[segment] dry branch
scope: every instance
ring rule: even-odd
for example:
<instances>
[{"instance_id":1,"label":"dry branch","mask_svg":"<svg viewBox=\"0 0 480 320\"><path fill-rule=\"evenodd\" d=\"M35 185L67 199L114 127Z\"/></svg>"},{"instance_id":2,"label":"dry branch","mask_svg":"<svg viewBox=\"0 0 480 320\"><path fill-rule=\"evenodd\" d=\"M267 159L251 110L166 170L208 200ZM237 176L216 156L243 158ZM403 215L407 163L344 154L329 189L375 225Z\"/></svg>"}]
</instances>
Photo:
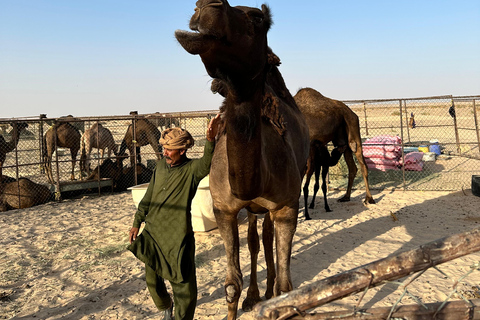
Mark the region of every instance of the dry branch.
<instances>
[{"instance_id":1,"label":"dry branch","mask_svg":"<svg viewBox=\"0 0 480 320\"><path fill-rule=\"evenodd\" d=\"M368 287L375 287L387 281L392 281L429 268L480 250L480 227L467 232L439 239L421 246L415 249L394 255L328 278L326 278L258 304L254 307L253 314L256 319L285 319L303 312L307 310L358 292Z\"/></svg>"},{"instance_id":2,"label":"dry branch","mask_svg":"<svg viewBox=\"0 0 480 320\"><path fill-rule=\"evenodd\" d=\"M427 309L423 306L417 304L413 305L400 306L390 315L390 319L404 319L427 320L435 319L440 320L476 320L480 319L480 299L474 299L468 303L464 301L454 301L446 303L443 307L441 302L425 304ZM373 320L388 319L392 307L381 307L379 308L373 308L349 314L348 311L342 311L313 314L309 314L304 317L295 317L291 319L317 320L335 319L350 320Z\"/></svg>"}]
</instances>

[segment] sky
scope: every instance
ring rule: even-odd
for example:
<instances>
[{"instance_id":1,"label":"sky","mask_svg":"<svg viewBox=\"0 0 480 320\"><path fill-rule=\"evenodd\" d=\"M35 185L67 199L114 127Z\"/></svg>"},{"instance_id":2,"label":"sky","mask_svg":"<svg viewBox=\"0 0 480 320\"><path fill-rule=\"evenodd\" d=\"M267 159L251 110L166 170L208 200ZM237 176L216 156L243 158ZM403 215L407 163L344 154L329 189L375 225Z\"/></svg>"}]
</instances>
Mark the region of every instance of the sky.
<instances>
[{"instance_id":1,"label":"sky","mask_svg":"<svg viewBox=\"0 0 480 320\"><path fill-rule=\"evenodd\" d=\"M37 116L41 114L54 117L70 114L77 116L105 116L128 115L131 110L141 113L218 110L223 98L210 92L211 80L198 56L188 54L176 41L173 31L180 29L188 30L188 22L195 9L195 0L0 0L0 118ZM480 0L474 0L381 0L306 0L302 1L282 0L259 1L253 0L231 1L230 5L260 7L264 2L271 7L274 24L268 35L269 45L282 61L280 70L292 96L302 87L312 87L328 97L340 100L388 99L426 97L444 95L480 95Z\"/></svg>"}]
</instances>

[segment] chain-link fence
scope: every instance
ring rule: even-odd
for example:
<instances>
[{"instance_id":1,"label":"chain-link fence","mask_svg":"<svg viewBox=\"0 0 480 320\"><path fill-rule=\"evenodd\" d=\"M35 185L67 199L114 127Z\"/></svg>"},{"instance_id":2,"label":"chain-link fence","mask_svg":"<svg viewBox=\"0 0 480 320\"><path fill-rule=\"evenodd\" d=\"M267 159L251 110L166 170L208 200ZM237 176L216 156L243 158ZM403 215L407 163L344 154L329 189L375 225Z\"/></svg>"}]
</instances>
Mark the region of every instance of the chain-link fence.
<instances>
[{"instance_id":1,"label":"chain-link fence","mask_svg":"<svg viewBox=\"0 0 480 320\"><path fill-rule=\"evenodd\" d=\"M44 115L34 118L0 119L0 153L1 177L0 192L3 209L10 207L22 207L29 204L46 201L45 186L58 199L63 194L72 192L124 190L131 186L148 182L156 162L162 151L158 144L160 132L169 127L180 126L188 130L196 140L195 145L188 153L189 157L196 158L202 156L208 122L217 111L205 111L192 113L145 114L141 115L134 112L127 116L97 117L72 117L48 118ZM470 187L472 175L480 175L480 140L478 118L480 111L480 96L457 97L443 96L430 98L358 101L345 102L359 117L366 159L369 165L369 180L372 189L398 188L410 190L457 190ZM342 159L338 166L330 169L330 187L346 188L348 175L346 164ZM364 189L361 175L357 174L353 188ZM22 183L6 186L20 179Z\"/></svg>"},{"instance_id":2,"label":"chain-link fence","mask_svg":"<svg viewBox=\"0 0 480 320\"><path fill-rule=\"evenodd\" d=\"M160 132L169 127L181 126L189 131L195 139L195 145L188 153L189 157L196 158L202 155L208 121L216 113L212 112L162 114L159 113L140 115L133 111L129 116L99 117L87 117L77 118L70 116L58 118L47 118L44 114L37 118L0 119L0 151L1 179L0 190L2 210L25 207L45 202L54 196L58 199L62 196L84 192L121 191L131 186L149 181L157 159L161 157L162 151L159 145ZM39 198L39 189L44 196Z\"/></svg>"},{"instance_id":3,"label":"chain-link fence","mask_svg":"<svg viewBox=\"0 0 480 320\"><path fill-rule=\"evenodd\" d=\"M372 189L399 188L406 190L458 190L470 188L472 176L480 174L480 140L478 118L480 114L480 96L467 96L461 97L444 96L427 98L386 100L352 101L344 101L359 117L363 146L363 152L369 168L369 182ZM338 166L330 169L330 187L342 189L346 188L348 175L346 164L342 159ZM354 182L354 188L363 189L364 183L361 175L357 175Z\"/></svg>"}]
</instances>

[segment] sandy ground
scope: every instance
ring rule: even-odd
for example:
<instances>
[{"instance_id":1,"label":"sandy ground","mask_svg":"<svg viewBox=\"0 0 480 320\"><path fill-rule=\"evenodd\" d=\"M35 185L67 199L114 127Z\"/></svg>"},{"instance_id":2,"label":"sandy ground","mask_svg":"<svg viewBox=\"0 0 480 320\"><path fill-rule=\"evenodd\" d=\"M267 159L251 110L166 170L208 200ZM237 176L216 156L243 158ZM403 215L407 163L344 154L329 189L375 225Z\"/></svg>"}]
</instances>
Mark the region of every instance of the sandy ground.
<instances>
[{"instance_id":1,"label":"sandy ground","mask_svg":"<svg viewBox=\"0 0 480 320\"><path fill-rule=\"evenodd\" d=\"M135 210L130 192L99 196L92 195L31 208L0 213L0 319L161 319L146 289L143 265L126 249L127 236ZM316 209L311 211L312 221L304 221L303 202L293 248L291 266L293 283L296 288L321 279L451 234L459 233L477 227L480 220L480 199L467 190L454 193L442 192L383 191L374 193L377 204L366 207L362 203L364 191L354 191L351 203L340 203L336 201L344 192L331 191L329 195L332 212L326 213L323 208L323 199L319 196ZM196 234L197 246L196 262L199 291L196 319L227 319L223 285L226 261L222 242L217 229L209 232ZM454 282L468 271L474 263L480 261L480 253L475 253L438 267L441 272L432 269L407 287L411 295L401 301L405 304L412 304L415 296L424 302L443 301L452 291ZM361 308L393 305L403 291L398 284L390 283L378 288L369 290L360 304ZM244 289L241 300L245 297L250 271L248 251L246 243L246 221L243 213L240 219L242 269L244 276ZM468 299L479 295L480 272L475 271L459 283L456 289ZM320 310L352 309L360 298L356 295L321 308ZM263 294L266 270L262 251L259 263L259 277ZM253 314L239 310L239 319L251 319Z\"/></svg>"}]
</instances>

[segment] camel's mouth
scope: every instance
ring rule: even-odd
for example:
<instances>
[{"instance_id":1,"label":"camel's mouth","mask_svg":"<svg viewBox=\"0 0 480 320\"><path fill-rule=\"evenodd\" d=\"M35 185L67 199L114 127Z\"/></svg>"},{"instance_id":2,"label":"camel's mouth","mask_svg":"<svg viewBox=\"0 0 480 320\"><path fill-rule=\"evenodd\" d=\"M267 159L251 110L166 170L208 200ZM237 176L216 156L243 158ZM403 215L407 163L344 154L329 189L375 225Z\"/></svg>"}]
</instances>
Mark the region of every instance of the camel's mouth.
<instances>
[{"instance_id":1,"label":"camel's mouth","mask_svg":"<svg viewBox=\"0 0 480 320\"><path fill-rule=\"evenodd\" d=\"M201 54L209 50L210 46L211 46L211 42L217 40L215 36L203 34L199 31L191 32L183 30L175 30L175 36L177 40L182 46L185 50L191 54Z\"/></svg>"}]
</instances>

